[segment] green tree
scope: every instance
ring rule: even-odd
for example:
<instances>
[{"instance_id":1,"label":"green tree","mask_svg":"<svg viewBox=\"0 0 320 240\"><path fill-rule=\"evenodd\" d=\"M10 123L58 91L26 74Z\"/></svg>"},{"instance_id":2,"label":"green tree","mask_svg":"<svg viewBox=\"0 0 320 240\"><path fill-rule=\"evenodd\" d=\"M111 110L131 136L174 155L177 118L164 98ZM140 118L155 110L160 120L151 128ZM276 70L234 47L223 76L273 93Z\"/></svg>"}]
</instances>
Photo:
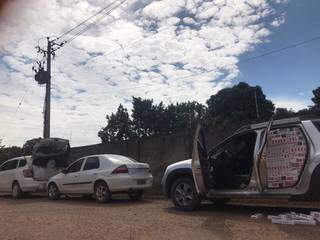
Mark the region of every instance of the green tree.
<instances>
[{"instance_id":1,"label":"green tree","mask_svg":"<svg viewBox=\"0 0 320 240\"><path fill-rule=\"evenodd\" d=\"M6 146L2 145L2 139L0 139L0 151Z\"/></svg>"},{"instance_id":2,"label":"green tree","mask_svg":"<svg viewBox=\"0 0 320 240\"><path fill-rule=\"evenodd\" d=\"M209 125L214 124L224 125L228 125L231 123L256 122L257 121L266 120L273 115L274 110L274 106L271 101L266 99L266 97L263 93L261 87L257 86L253 87L244 82L240 82L240 83L230 88L226 88L221 90L216 94L211 96L207 102L208 107L208 111L207 120ZM257 102L259 113L259 119L257 118L257 114L255 100L255 95L257 98Z\"/></svg>"},{"instance_id":3,"label":"green tree","mask_svg":"<svg viewBox=\"0 0 320 240\"><path fill-rule=\"evenodd\" d=\"M317 88L313 90L314 98L313 96L312 100L317 107L320 107L320 87Z\"/></svg>"},{"instance_id":4,"label":"green tree","mask_svg":"<svg viewBox=\"0 0 320 240\"><path fill-rule=\"evenodd\" d=\"M121 141L130 139L133 135L132 126L132 122L130 119L127 109L125 108L120 104L115 114L108 115L106 116L107 122L107 126L102 129L98 132L98 136L101 138L102 142L106 142Z\"/></svg>"},{"instance_id":5,"label":"green tree","mask_svg":"<svg viewBox=\"0 0 320 240\"><path fill-rule=\"evenodd\" d=\"M274 119L281 119L294 117L296 116L296 112L295 112L291 110L289 110L285 108L276 108L274 116Z\"/></svg>"},{"instance_id":6,"label":"green tree","mask_svg":"<svg viewBox=\"0 0 320 240\"><path fill-rule=\"evenodd\" d=\"M22 148L15 146L8 147L2 146L0 148L0 164L9 159L12 158L20 156L23 156L23 152Z\"/></svg>"},{"instance_id":7,"label":"green tree","mask_svg":"<svg viewBox=\"0 0 320 240\"><path fill-rule=\"evenodd\" d=\"M169 125L168 128L169 129L171 133L178 132L189 131L194 128L197 123L203 120L204 117L206 112L206 107L203 105L195 101L191 102L187 101L189 102L175 104L175 105L171 104L166 108L165 113L169 116L166 120Z\"/></svg>"},{"instance_id":8,"label":"green tree","mask_svg":"<svg viewBox=\"0 0 320 240\"><path fill-rule=\"evenodd\" d=\"M158 124L159 119L157 119L157 115L161 115L161 111L162 111L161 107L157 108L158 107L153 104L153 99L145 99L133 97L133 100L132 105L133 103L132 116L133 130L138 137L150 136L155 134L155 129Z\"/></svg>"}]
</instances>

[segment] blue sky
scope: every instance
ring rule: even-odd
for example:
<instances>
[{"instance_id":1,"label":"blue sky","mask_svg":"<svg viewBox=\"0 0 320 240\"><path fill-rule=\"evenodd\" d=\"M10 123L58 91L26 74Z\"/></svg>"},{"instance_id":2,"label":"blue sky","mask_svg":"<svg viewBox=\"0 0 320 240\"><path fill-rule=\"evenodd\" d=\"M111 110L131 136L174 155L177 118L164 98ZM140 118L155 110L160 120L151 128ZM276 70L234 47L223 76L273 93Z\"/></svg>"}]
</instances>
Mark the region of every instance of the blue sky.
<instances>
[{"instance_id":1,"label":"blue sky","mask_svg":"<svg viewBox=\"0 0 320 240\"><path fill-rule=\"evenodd\" d=\"M59 50L52 66L52 111L51 116L52 136L66 138L72 137L71 142L72 146L99 143L97 133L106 123L105 116L115 111L120 103L130 110L132 96L152 99L156 102L162 101L166 104L193 100L203 103L213 94L225 87L229 87L243 80L253 85L260 85L268 97L279 107L286 107L296 110L304 108L310 105L311 90L318 86L320 41L245 63L238 63L243 59L254 56L320 35L319 1L274 0L129 0L96 25ZM39 39L47 36L58 35L70 29L108 4L112 0L13 0L8 2L5 14L0 15L0 137L6 145L21 145L27 140L42 135L44 87L36 84L31 68L37 57L35 47ZM61 40L67 40L77 32L70 32ZM18 111L16 107L24 96ZM41 40L40 45L45 46L46 42Z\"/></svg>"},{"instance_id":2,"label":"blue sky","mask_svg":"<svg viewBox=\"0 0 320 240\"><path fill-rule=\"evenodd\" d=\"M241 75L238 79L253 84L260 85L268 97L272 99L289 100L297 100L306 105L311 104L312 90L320 86L320 40L295 48L291 49L252 61L246 63L240 64ZM320 6L320 1L314 0L306 1L290 1L286 4L277 6L277 11L285 13L285 22L278 28L273 30L272 34L268 37L269 41L257 47L254 51L242 56L244 58L257 55L298 42L318 36L320 36L320 16L319 12Z\"/></svg>"}]
</instances>

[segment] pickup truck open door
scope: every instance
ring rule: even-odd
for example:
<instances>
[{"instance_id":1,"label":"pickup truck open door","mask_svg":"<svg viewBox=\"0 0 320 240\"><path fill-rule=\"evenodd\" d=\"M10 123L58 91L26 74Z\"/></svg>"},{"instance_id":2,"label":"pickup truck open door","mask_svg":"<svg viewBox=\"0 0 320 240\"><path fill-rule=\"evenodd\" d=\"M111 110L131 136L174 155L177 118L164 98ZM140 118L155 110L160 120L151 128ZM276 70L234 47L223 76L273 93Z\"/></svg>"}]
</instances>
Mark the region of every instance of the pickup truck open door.
<instances>
[{"instance_id":1,"label":"pickup truck open door","mask_svg":"<svg viewBox=\"0 0 320 240\"><path fill-rule=\"evenodd\" d=\"M200 124L198 124L194 137L193 147L192 158L192 170L195 183L197 192L201 195L205 195L208 190L208 186L210 186L210 183L208 181L208 177L210 166L208 158L207 150L205 140L204 134L201 128Z\"/></svg>"},{"instance_id":2,"label":"pickup truck open door","mask_svg":"<svg viewBox=\"0 0 320 240\"><path fill-rule=\"evenodd\" d=\"M260 146L257 157L257 161L255 165L255 169L257 178L257 187L260 192L263 192L267 187L267 154L268 142L268 138L273 122L273 118L271 118L266 127L262 137Z\"/></svg>"}]
</instances>

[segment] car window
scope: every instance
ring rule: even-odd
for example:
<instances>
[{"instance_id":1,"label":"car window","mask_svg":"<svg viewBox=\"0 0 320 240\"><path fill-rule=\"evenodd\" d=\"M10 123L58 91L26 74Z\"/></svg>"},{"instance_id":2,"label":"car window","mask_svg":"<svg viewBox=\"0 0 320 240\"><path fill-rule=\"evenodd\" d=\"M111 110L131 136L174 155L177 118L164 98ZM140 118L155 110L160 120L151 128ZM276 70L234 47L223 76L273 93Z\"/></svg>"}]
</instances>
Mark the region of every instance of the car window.
<instances>
[{"instance_id":1,"label":"car window","mask_svg":"<svg viewBox=\"0 0 320 240\"><path fill-rule=\"evenodd\" d=\"M0 171L4 171L11 170L16 168L19 160L13 160L9 161L2 165Z\"/></svg>"},{"instance_id":2,"label":"car window","mask_svg":"<svg viewBox=\"0 0 320 240\"><path fill-rule=\"evenodd\" d=\"M99 158L97 157L88 157L84 166L83 170L85 171L87 170L98 169L100 166Z\"/></svg>"},{"instance_id":3,"label":"car window","mask_svg":"<svg viewBox=\"0 0 320 240\"><path fill-rule=\"evenodd\" d=\"M313 123L320 132L320 121L314 121Z\"/></svg>"},{"instance_id":4,"label":"car window","mask_svg":"<svg viewBox=\"0 0 320 240\"><path fill-rule=\"evenodd\" d=\"M26 166L27 163L26 159L20 159L18 167L19 168Z\"/></svg>"},{"instance_id":5,"label":"car window","mask_svg":"<svg viewBox=\"0 0 320 240\"><path fill-rule=\"evenodd\" d=\"M112 163L117 164L126 164L137 163L137 161L132 158L126 156L116 155L109 155L106 157L104 157L112 162Z\"/></svg>"},{"instance_id":6,"label":"car window","mask_svg":"<svg viewBox=\"0 0 320 240\"><path fill-rule=\"evenodd\" d=\"M6 169L8 164L10 163L8 162L6 162L0 167L0 171L5 171L5 169Z\"/></svg>"},{"instance_id":7,"label":"car window","mask_svg":"<svg viewBox=\"0 0 320 240\"><path fill-rule=\"evenodd\" d=\"M68 167L67 173L79 172L81 168L82 164L84 160L85 159L81 159L77 161Z\"/></svg>"}]
</instances>

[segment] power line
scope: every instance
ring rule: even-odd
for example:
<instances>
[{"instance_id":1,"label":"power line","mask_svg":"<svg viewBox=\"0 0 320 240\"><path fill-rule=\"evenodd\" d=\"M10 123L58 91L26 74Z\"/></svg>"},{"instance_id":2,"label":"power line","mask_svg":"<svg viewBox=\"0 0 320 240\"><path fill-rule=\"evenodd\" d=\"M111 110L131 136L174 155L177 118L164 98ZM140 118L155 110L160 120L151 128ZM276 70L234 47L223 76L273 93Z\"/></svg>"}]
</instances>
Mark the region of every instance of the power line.
<instances>
[{"instance_id":1,"label":"power line","mask_svg":"<svg viewBox=\"0 0 320 240\"><path fill-rule=\"evenodd\" d=\"M25 89L24 93L21 98L20 101L19 101L14 113L9 123L8 124L7 128L6 128L4 133L3 136L5 137L7 135L8 131L10 128L9 126L15 121L16 115L18 111L22 105L23 102L26 95L28 91L28 90Z\"/></svg>"},{"instance_id":2,"label":"power line","mask_svg":"<svg viewBox=\"0 0 320 240\"><path fill-rule=\"evenodd\" d=\"M108 4L108 5L104 7L100 10L88 18L78 24L67 31L63 33L59 36L58 35L57 39L61 39L64 36L68 34L79 27L93 18L98 15L111 6L119 0L115 0L117 1L114 1Z\"/></svg>"},{"instance_id":3,"label":"power line","mask_svg":"<svg viewBox=\"0 0 320 240\"><path fill-rule=\"evenodd\" d=\"M267 52L260 55L255 56L245 59L241 61L238 62L241 63L242 63L250 61L256 59L271 55L277 53L293 48L295 48L309 43L315 41L320 40L320 36L319 36L299 42L277 49Z\"/></svg>"},{"instance_id":4,"label":"power line","mask_svg":"<svg viewBox=\"0 0 320 240\"><path fill-rule=\"evenodd\" d=\"M81 35L93 26L100 22L101 21L106 17L112 12L119 7L128 0L122 0L122 1L114 6L101 16L92 22L84 28L82 29L76 33L71 37L65 41L66 43L66 44L71 42L79 36ZM115 4L118 1L114 1Z\"/></svg>"}]
</instances>

